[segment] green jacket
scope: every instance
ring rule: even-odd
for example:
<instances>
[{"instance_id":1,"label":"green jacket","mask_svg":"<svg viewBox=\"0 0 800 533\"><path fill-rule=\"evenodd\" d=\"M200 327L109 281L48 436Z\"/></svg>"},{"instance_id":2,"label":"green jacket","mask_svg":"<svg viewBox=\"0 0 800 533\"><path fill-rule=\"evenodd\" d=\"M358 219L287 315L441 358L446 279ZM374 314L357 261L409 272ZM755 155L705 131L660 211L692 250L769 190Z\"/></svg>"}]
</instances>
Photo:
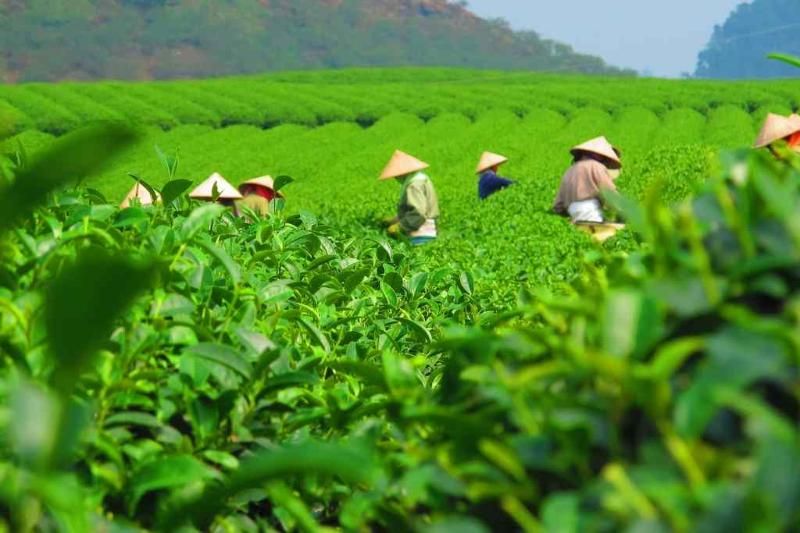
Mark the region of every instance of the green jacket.
<instances>
[{"instance_id":1,"label":"green jacket","mask_svg":"<svg viewBox=\"0 0 800 533\"><path fill-rule=\"evenodd\" d=\"M407 233L413 233L420 229L428 220L436 220L440 215L437 195L431 179L421 171L407 178L403 186L397 209L397 215L402 229Z\"/></svg>"}]
</instances>

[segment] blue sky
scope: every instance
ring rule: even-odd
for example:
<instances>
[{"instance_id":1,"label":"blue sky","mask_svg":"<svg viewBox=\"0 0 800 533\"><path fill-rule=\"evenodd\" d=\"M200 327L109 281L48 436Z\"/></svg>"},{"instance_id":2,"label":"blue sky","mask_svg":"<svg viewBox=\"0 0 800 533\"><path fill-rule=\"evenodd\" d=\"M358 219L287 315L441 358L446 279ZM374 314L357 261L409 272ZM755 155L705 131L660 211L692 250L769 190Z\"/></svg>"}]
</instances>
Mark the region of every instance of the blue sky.
<instances>
[{"instance_id":1,"label":"blue sky","mask_svg":"<svg viewBox=\"0 0 800 533\"><path fill-rule=\"evenodd\" d=\"M715 25L723 23L733 8L745 0L468 0L469 8L481 16L506 18L515 29L531 29L543 36L568 43L579 51L599 55L614 65L633 68L639 71L648 70L652 75L676 77L683 72L694 72L698 52L707 44Z\"/></svg>"}]
</instances>

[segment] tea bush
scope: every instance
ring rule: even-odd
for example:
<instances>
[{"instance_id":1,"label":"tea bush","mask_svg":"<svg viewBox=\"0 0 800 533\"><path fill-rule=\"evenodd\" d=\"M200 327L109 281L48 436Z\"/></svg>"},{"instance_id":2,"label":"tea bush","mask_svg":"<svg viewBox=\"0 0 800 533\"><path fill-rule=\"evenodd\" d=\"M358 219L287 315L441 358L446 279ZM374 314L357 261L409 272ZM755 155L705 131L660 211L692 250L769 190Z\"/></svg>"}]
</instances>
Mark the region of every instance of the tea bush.
<instances>
[{"instance_id":1,"label":"tea bush","mask_svg":"<svg viewBox=\"0 0 800 533\"><path fill-rule=\"evenodd\" d=\"M0 101L28 118L15 126L15 133L31 127L53 133L63 133L92 120L119 114L134 122L168 128L181 124L209 123L209 116L219 116L224 124L250 124L268 127L288 123L313 125L336 121L357 121L368 125L393 112L406 112L427 120L441 113L458 112L473 119L488 109L503 108L522 116L536 108L550 108L568 116L587 106L613 114L630 106L648 109L660 116L674 108L690 108L704 115L720 107L733 106L749 114L761 107L780 109L796 107L797 82L791 80L763 82L726 82L607 78L587 76L426 68L376 69L368 74L360 68L337 72L302 72L197 81L179 81L145 84L137 82L66 83L50 86L35 84L0 87Z\"/></svg>"},{"instance_id":2,"label":"tea bush","mask_svg":"<svg viewBox=\"0 0 800 533\"><path fill-rule=\"evenodd\" d=\"M594 97L579 89L586 78L425 70L431 97L419 98L413 70L368 72L369 82L354 83L355 72L291 73L259 78L161 84L80 84L0 89L9 104L28 101L25 119L56 135L75 128L91 114L87 99L146 127L97 126L60 137L28 129L4 143L0 219L0 530L374 531L794 531L800 524L800 359L800 164L733 152L719 162L719 148L750 142L767 101L787 101L792 83L745 85L592 79ZM623 149L622 196L609 197L631 228L600 247L548 210L573 144L603 132ZM386 238L375 227L375 219L392 211L398 190L374 177L397 146L429 161L443 211L439 242L419 250ZM266 173L294 177L268 219L237 219L221 206L190 201L185 191L215 170L235 182ZM476 199L475 160L487 148L512 157L505 170L520 183L482 203ZM161 191L163 205L114 207L133 183L129 172Z\"/></svg>"},{"instance_id":3,"label":"tea bush","mask_svg":"<svg viewBox=\"0 0 800 533\"><path fill-rule=\"evenodd\" d=\"M547 213L560 177L569 162L568 147L601 133L623 148L626 166L620 185L627 194L640 198L652 180L665 180L665 202L681 200L709 171L714 149L748 142L754 137L763 108L748 112L748 91L715 91L715 102L740 101L711 109L707 103L700 107L708 116L688 107L669 108L664 95L687 106L694 97L708 95L705 84L639 81L638 93L616 80L506 74L443 81L434 75L437 71L413 70L423 79L414 85L367 80L357 83L332 73L257 78L145 84L78 84L46 88L49 95L91 94L111 109L117 99L132 99L144 106L125 109L124 116L159 125L149 130L141 143L90 184L111 199L121 198L130 187L129 172L162 186L165 178L152 146L181 155L180 176L196 182L216 171L235 183L261 174L288 174L296 178L288 208L294 214L306 209L357 235L378 237L374 221L392 210L397 190L374 179L393 149L402 148L431 163L430 173L442 199L441 240L429 251L497 286L490 296L499 305L516 298L519 287L553 286L578 274L580 255L591 246L588 238L574 233L564 221ZM484 149L503 153L512 159L502 170L520 182L517 186L479 205L476 199L475 160ZM764 85L764 93L778 92L779 84ZM590 97L580 80L598 88ZM163 119L152 120L153 110L162 110ZM423 85L427 97L417 96ZM199 129L191 123L217 129Z\"/></svg>"},{"instance_id":4,"label":"tea bush","mask_svg":"<svg viewBox=\"0 0 800 533\"><path fill-rule=\"evenodd\" d=\"M94 190L57 188L62 181L98 173L109 155L123 154L132 137L124 130L106 128L68 136L36 158L13 169L18 178L5 187L0 225L2 383L0 417L0 525L13 530L52 528L80 531L132 526L166 530L183 526L215 530L433 530L617 531L627 528L661 531L791 530L800 523L799 445L800 261L800 173L791 167L757 157L735 163L732 178L708 180L696 195L669 208L656 181L643 196L643 204L611 197L643 242L632 253L598 249L583 260L580 275L558 292L523 290L519 302L493 310L483 304L488 285L467 272L387 241L342 233L307 212L291 215L275 202L273 215L250 224L214 204L198 204L183 197L191 182L176 179L162 187L163 207L116 209ZM461 121L456 115L439 124L446 129Z\"/></svg>"}]
</instances>

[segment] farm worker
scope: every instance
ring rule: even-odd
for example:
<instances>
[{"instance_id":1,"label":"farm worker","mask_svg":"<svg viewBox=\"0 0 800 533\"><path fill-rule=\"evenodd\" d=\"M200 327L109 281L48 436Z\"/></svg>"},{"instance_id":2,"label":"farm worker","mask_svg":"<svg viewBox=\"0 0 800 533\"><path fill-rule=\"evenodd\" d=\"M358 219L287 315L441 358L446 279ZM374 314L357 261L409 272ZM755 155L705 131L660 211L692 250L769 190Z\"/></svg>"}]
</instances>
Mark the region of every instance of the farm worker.
<instances>
[{"instance_id":1,"label":"farm worker","mask_svg":"<svg viewBox=\"0 0 800 533\"><path fill-rule=\"evenodd\" d=\"M194 189L189 195L190 198L208 201L211 201L214 197L215 192L218 194L217 199L218 203L235 209L234 201L239 200L243 198L239 191L234 187L220 174L215 172L208 178Z\"/></svg>"},{"instance_id":2,"label":"farm worker","mask_svg":"<svg viewBox=\"0 0 800 533\"><path fill-rule=\"evenodd\" d=\"M251 179L240 184L239 191L244 197L236 204L239 206L245 206L262 216L268 215L270 202L275 198L282 198L283 194L277 193L274 189L274 182L272 176L265 176L257 178Z\"/></svg>"},{"instance_id":3,"label":"farm worker","mask_svg":"<svg viewBox=\"0 0 800 533\"><path fill-rule=\"evenodd\" d=\"M142 184L137 181L137 182L126 196L120 205L120 209L125 209L131 206L136 200L142 206L148 206L153 205L154 202L151 194ZM156 201L160 201L159 193L156 193Z\"/></svg>"},{"instance_id":4,"label":"farm worker","mask_svg":"<svg viewBox=\"0 0 800 533\"><path fill-rule=\"evenodd\" d=\"M797 128L796 132L792 134L788 141L789 145L796 151L800 151L800 115L794 113L789 116L790 122Z\"/></svg>"},{"instance_id":5,"label":"farm worker","mask_svg":"<svg viewBox=\"0 0 800 533\"><path fill-rule=\"evenodd\" d=\"M401 193L397 208L397 216L385 221L389 227L389 234L405 233L410 238L412 245L422 245L428 243L437 237L437 219L440 215L437 195L431 179L423 172L429 165L397 149L381 175L379 180L394 180L401 185Z\"/></svg>"},{"instance_id":6,"label":"farm worker","mask_svg":"<svg viewBox=\"0 0 800 533\"><path fill-rule=\"evenodd\" d=\"M575 147L571 151L574 158L572 165L563 176L553 209L556 213L569 216L573 222L587 222L600 223L604 222L602 210L601 194L603 190L616 191L615 180L620 174L621 167L620 152L612 146L605 137L598 137Z\"/></svg>"},{"instance_id":7,"label":"farm worker","mask_svg":"<svg viewBox=\"0 0 800 533\"><path fill-rule=\"evenodd\" d=\"M755 143L753 148L767 148L775 157L780 158L776 148L778 141L785 141L789 147L795 151L800 151L800 116L796 115L792 115L788 117L771 113L767 117Z\"/></svg>"},{"instance_id":8,"label":"farm worker","mask_svg":"<svg viewBox=\"0 0 800 533\"><path fill-rule=\"evenodd\" d=\"M489 152L484 152L481 157L475 172L479 175L478 190L478 195L480 200L484 200L493 194L514 184L514 181L498 176L497 172L500 166L508 161L508 158L501 155Z\"/></svg>"}]
</instances>

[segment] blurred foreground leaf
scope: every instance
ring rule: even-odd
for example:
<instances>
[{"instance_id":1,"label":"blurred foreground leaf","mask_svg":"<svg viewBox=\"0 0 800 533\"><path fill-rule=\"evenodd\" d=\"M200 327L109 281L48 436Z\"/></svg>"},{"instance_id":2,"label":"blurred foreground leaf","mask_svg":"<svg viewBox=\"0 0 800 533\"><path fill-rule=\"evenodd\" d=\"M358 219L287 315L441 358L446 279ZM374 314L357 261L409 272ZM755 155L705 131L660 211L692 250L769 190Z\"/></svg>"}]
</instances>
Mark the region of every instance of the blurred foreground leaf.
<instances>
[{"instance_id":1,"label":"blurred foreground leaf","mask_svg":"<svg viewBox=\"0 0 800 533\"><path fill-rule=\"evenodd\" d=\"M52 379L53 385L62 391L70 390L87 365L92 354L109 335L116 320L121 316L134 300L150 283L153 271L150 264L124 256L112 256L100 251L91 250L85 253L73 264L65 268L60 275L47 290L45 305L45 318L51 351L55 358L55 369Z\"/></svg>"},{"instance_id":2,"label":"blurred foreground leaf","mask_svg":"<svg viewBox=\"0 0 800 533\"><path fill-rule=\"evenodd\" d=\"M192 181L184 179L177 179L170 181L163 186L161 193L162 201L164 205L168 205L191 187Z\"/></svg>"},{"instance_id":3,"label":"blurred foreground leaf","mask_svg":"<svg viewBox=\"0 0 800 533\"><path fill-rule=\"evenodd\" d=\"M772 53L767 56L770 60L771 59L783 62L792 66L800 68L800 57L792 55L779 53Z\"/></svg>"},{"instance_id":4,"label":"blurred foreground leaf","mask_svg":"<svg viewBox=\"0 0 800 533\"><path fill-rule=\"evenodd\" d=\"M101 171L111 159L135 141L137 136L133 130L123 125L109 124L105 125L89 127L67 135L53 143L52 147L34 159L17 173L14 182L0 191L0 232L6 230L21 219L29 216L32 210L46 200L48 194L64 184L88 177Z\"/></svg>"},{"instance_id":5,"label":"blurred foreground leaf","mask_svg":"<svg viewBox=\"0 0 800 533\"><path fill-rule=\"evenodd\" d=\"M184 505L176 506L166 511L160 521L160 529L165 531L174 530L189 521L203 530L223 508L229 498L245 490L262 486L269 480L282 480L291 475L313 475L336 476L347 482L369 484L376 482L380 476L380 472L371 454L361 446L353 444L327 443L310 441L299 445L273 450L264 450L243 462L239 470L234 473L221 485L210 486L199 499Z\"/></svg>"}]
</instances>

